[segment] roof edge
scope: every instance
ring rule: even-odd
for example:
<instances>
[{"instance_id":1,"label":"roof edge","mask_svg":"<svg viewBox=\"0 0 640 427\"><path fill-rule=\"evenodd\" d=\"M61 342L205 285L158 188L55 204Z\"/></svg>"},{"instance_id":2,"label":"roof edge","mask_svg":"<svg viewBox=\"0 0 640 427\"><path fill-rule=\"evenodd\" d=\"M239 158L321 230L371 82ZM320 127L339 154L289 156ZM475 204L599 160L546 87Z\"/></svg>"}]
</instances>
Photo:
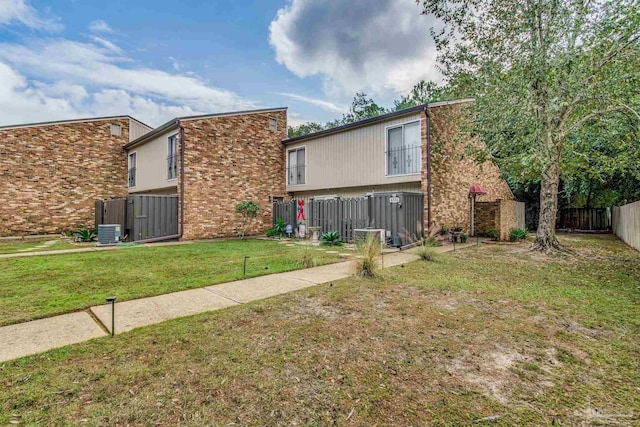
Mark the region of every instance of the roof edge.
<instances>
[{"instance_id":1,"label":"roof edge","mask_svg":"<svg viewBox=\"0 0 640 427\"><path fill-rule=\"evenodd\" d=\"M123 148L128 149L145 142L150 139L175 126L179 125L180 122L193 120L213 118L234 116L243 115L260 114L272 112L287 111L289 107L279 107L279 108L248 110L222 113L216 113L200 115L177 117L169 121L134 140L124 145Z\"/></svg>"},{"instance_id":2,"label":"roof edge","mask_svg":"<svg viewBox=\"0 0 640 427\"><path fill-rule=\"evenodd\" d=\"M152 127L129 115L119 115L117 116L91 117L87 118L71 119L62 120L54 121L38 122L21 124L9 125L0 126L0 130L8 129L12 129L43 126L54 125L81 123L100 121L106 121L118 119L130 119L135 121L147 127L152 128Z\"/></svg>"},{"instance_id":3,"label":"roof edge","mask_svg":"<svg viewBox=\"0 0 640 427\"><path fill-rule=\"evenodd\" d=\"M472 102L475 101L475 98L464 98L460 99L423 104L397 111L351 123L301 136L283 139L282 142L285 145L317 138L356 128L365 126L399 117L417 112L422 111L426 108L431 108L449 105Z\"/></svg>"}]
</instances>

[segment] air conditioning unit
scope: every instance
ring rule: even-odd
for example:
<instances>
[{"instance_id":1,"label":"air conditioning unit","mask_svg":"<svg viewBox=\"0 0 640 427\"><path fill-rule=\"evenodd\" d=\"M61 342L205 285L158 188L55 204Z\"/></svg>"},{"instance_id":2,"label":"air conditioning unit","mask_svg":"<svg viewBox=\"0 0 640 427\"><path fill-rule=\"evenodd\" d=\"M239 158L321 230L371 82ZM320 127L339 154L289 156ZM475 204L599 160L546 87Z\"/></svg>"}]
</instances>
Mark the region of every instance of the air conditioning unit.
<instances>
[{"instance_id":1,"label":"air conditioning unit","mask_svg":"<svg viewBox=\"0 0 640 427\"><path fill-rule=\"evenodd\" d=\"M386 229L354 229L353 233L354 237L354 243L358 243L365 240L370 236L373 236L373 238L379 239L381 244L384 245L386 241Z\"/></svg>"},{"instance_id":2,"label":"air conditioning unit","mask_svg":"<svg viewBox=\"0 0 640 427\"><path fill-rule=\"evenodd\" d=\"M104 245L115 244L120 242L121 234L121 224L103 224L98 226L98 245Z\"/></svg>"}]
</instances>

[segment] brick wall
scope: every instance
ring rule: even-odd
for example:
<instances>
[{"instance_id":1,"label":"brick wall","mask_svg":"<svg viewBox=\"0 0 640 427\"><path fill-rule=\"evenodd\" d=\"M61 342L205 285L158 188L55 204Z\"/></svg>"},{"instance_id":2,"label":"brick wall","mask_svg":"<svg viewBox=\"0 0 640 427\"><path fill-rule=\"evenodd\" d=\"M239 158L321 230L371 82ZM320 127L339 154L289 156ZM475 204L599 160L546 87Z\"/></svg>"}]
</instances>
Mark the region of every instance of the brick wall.
<instances>
[{"instance_id":1,"label":"brick wall","mask_svg":"<svg viewBox=\"0 0 640 427\"><path fill-rule=\"evenodd\" d=\"M58 233L80 227L92 227L94 223L94 200L111 196L125 196L127 192L127 158L122 146L128 141L129 119L118 119L75 123L57 124L18 128L0 129L0 177L2 184L0 191L0 232L2 236ZM119 123L122 128L122 136L112 136L110 130L111 123Z\"/></svg>"},{"instance_id":2,"label":"brick wall","mask_svg":"<svg viewBox=\"0 0 640 427\"><path fill-rule=\"evenodd\" d=\"M241 229L241 217L235 213L235 204L251 199L260 206L259 216L248 230L249 235L261 233L271 226L271 206L270 196L285 194L285 154L281 140L286 137L287 114L283 111L189 120L181 122L185 132L185 174L179 178L185 181L184 239L209 238L237 235ZM278 117L278 130L274 132L269 130L269 117Z\"/></svg>"},{"instance_id":3,"label":"brick wall","mask_svg":"<svg viewBox=\"0 0 640 427\"><path fill-rule=\"evenodd\" d=\"M489 228L497 228L500 232L500 238L503 240L508 240L511 229L516 227L516 202L512 200L497 200L489 202L476 202L475 221L475 229L480 235L484 235Z\"/></svg>"},{"instance_id":4,"label":"brick wall","mask_svg":"<svg viewBox=\"0 0 640 427\"><path fill-rule=\"evenodd\" d=\"M461 132L460 123L463 118L461 111L465 103L428 108L431 119L431 172L432 194L431 221L432 231L444 226L448 227L460 225L468 232L470 227L470 202L468 196L468 190L471 184L481 184L487 191L487 195L477 196L477 201L512 200L513 196L506 182L502 178L498 167L491 161L477 163L466 151L469 144L478 147L481 142ZM427 178L426 149L423 149L423 170L422 183L423 191L427 194ZM423 144L426 144L426 120L423 120ZM425 210L425 223L428 215Z\"/></svg>"}]
</instances>

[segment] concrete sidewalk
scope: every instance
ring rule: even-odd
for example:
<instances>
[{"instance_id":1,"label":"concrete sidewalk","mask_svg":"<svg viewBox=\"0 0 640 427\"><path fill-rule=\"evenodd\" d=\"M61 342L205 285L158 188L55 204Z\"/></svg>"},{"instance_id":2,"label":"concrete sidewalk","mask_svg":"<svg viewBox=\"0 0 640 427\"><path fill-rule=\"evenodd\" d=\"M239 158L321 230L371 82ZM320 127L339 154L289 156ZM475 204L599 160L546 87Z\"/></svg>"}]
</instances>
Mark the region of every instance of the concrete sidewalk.
<instances>
[{"instance_id":1,"label":"concrete sidewalk","mask_svg":"<svg viewBox=\"0 0 640 427\"><path fill-rule=\"evenodd\" d=\"M155 324L168 320L242 304L345 278L352 275L352 260L323 266L264 276L146 298L115 303L115 333L119 334L140 327ZM111 329L111 305L102 305L89 308L90 312L102 325L98 324L88 312L79 312L32 321L4 327L0 327L0 362L39 353L52 349L107 335L106 331ZM387 268L418 260L418 256L410 251L389 253L384 255L384 267ZM437 252L448 252L454 249L450 246L434 248ZM472 246L474 243L456 245L456 249Z\"/></svg>"}]
</instances>

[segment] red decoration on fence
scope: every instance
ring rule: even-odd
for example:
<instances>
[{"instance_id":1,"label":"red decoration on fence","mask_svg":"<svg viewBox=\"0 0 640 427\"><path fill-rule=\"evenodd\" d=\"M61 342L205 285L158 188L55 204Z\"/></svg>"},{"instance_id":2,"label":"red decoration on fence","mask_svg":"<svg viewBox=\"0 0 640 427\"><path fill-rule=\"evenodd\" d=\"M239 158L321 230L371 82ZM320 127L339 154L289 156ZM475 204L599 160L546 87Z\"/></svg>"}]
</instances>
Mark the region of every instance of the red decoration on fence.
<instances>
[{"instance_id":1,"label":"red decoration on fence","mask_svg":"<svg viewBox=\"0 0 640 427\"><path fill-rule=\"evenodd\" d=\"M305 216L304 207L304 200L298 200L297 203L297 211L298 209L297 216L297 221L302 221L306 220Z\"/></svg>"}]
</instances>

